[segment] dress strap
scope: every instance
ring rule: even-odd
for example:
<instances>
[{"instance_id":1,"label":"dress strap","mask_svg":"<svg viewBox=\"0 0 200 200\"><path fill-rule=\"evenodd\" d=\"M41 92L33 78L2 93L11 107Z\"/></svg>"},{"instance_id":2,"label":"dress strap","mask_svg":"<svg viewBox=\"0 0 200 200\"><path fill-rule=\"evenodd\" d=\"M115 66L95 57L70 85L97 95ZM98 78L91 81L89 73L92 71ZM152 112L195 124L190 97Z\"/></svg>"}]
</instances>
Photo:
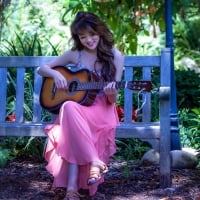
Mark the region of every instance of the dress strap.
<instances>
[{"instance_id":1,"label":"dress strap","mask_svg":"<svg viewBox=\"0 0 200 200\"><path fill-rule=\"evenodd\" d=\"M78 51L78 61L77 66L78 68L82 68L81 54L81 51Z\"/></svg>"}]
</instances>

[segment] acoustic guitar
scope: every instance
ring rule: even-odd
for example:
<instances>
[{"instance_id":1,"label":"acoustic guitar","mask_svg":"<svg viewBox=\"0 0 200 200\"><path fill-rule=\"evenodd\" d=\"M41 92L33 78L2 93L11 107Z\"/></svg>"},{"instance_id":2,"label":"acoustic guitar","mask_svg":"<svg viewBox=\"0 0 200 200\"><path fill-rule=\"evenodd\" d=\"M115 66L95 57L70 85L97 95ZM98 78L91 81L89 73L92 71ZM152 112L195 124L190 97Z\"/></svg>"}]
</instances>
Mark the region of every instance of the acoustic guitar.
<instances>
[{"instance_id":1,"label":"acoustic guitar","mask_svg":"<svg viewBox=\"0 0 200 200\"><path fill-rule=\"evenodd\" d=\"M49 77L44 77L41 89L40 96L40 103L42 107L52 113L58 114L60 108L64 102L69 100L74 101L82 105L89 106L93 103L98 92L106 86L109 82L98 81L97 77L87 69L82 69L75 71L69 69L61 66L54 67L54 69L60 72L66 79L68 83L68 90L61 89L57 89L54 82L54 79ZM131 90L148 92L152 89L152 85L150 81L141 81L138 80L134 81L122 81L116 82L116 89L122 89L127 88Z\"/></svg>"}]
</instances>

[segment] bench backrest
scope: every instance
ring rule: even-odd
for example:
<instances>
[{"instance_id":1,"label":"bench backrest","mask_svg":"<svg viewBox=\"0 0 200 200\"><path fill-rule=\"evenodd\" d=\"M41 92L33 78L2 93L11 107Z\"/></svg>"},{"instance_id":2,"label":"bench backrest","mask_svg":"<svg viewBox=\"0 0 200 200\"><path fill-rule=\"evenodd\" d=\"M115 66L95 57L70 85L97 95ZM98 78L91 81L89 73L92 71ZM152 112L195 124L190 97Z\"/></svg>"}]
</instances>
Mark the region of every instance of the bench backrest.
<instances>
[{"instance_id":1,"label":"bench backrest","mask_svg":"<svg viewBox=\"0 0 200 200\"><path fill-rule=\"evenodd\" d=\"M43 119L44 111L41 107L39 102L39 98L42 81L42 77L37 74L37 67L43 65L56 57L49 56L0 56L0 81L1 85L0 102L0 136L6 135L17 136L44 136L44 134L41 130L45 124L51 122L52 116L47 120ZM152 67L160 68L160 86L170 86L169 74L170 72L170 49L164 48L159 56L126 56L124 66L124 80L133 80L134 76L134 72L136 68L141 68L141 78L144 80L151 80L152 76ZM132 123L133 92L128 89L124 89L124 112L125 110L124 122L128 123ZM151 122L151 93L144 93L143 100L145 99L145 103L142 110L142 122L147 123ZM7 116L11 115L10 110L14 111L15 119L12 123ZM12 101L9 99L11 98L8 94L8 89L13 90ZM33 94L32 99L27 98L27 93L31 93L31 89ZM26 81L30 77L30 81L34 85L30 86ZM26 102L32 103L31 107L26 108ZM11 109L8 104L8 102L12 102L14 104ZM33 74L33 77L29 75ZM28 84L28 90L26 88Z\"/></svg>"}]
</instances>

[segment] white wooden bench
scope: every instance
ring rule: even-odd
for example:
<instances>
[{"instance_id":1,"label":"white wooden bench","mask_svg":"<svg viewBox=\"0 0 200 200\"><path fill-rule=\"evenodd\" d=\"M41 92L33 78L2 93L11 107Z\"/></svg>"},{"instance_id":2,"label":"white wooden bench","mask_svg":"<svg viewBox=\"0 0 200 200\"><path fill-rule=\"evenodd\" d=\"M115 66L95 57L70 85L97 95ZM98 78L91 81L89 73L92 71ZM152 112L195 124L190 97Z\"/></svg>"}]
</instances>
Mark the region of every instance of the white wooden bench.
<instances>
[{"instance_id":1,"label":"white wooden bench","mask_svg":"<svg viewBox=\"0 0 200 200\"><path fill-rule=\"evenodd\" d=\"M170 73L171 53L169 48L164 48L159 56L125 56L124 73L124 80L132 80L134 70L140 68L142 72L142 80L151 80L152 74L152 68L160 68L160 79L158 96L159 118L159 122L151 122L151 93L145 93L146 102L142 110L142 122L132 122L132 104L133 106L132 98L133 92L127 89L124 90L124 110L125 112L124 121L120 123L116 130L116 138L138 138L142 140L148 140L160 154L160 187L164 188L171 186L171 172L170 149ZM46 136L44 133L44 126L47 124L52 122L52 120L46 121L42 120L44 110L40 106L39 98L42 81L42 77L37 74L36 68L53 59L55 57L41 56L0 56L0 82L1 86L0 93L0 136ZM13 95L15 96L15 121L11 122L7 120L8 110L8 102L10 97L7 95L8 87L8 71L12 68L16 68L11 72L16 71L15 91ZM32 80L33 82L33 99L28 100L24 98L26 89L24 80L27 70L31 70L34 75ZM28 122L25 116L25 101L32 101L31 116Z\"/></svg>"}]
</instances>

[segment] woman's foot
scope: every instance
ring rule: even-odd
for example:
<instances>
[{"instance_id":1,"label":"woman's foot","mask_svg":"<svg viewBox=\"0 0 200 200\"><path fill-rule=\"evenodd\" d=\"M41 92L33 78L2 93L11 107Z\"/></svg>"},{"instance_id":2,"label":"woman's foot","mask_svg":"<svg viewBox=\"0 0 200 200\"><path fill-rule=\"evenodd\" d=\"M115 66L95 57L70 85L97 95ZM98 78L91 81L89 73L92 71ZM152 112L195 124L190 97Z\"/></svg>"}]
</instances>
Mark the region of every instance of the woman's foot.
<instances>
[{"instance_id":1,"label":"woman's foot","mask_svg":"<svg viewBox=\"0 0 200 200\"><path fill-rule=\"evenodd\" d=\"M77 192L77 191L70 190L68 191L67 192L65 198L62 200L80 200L80 198L85 197Z\"/></svg>"},{"instance_id":2,"label":"woman's foot","mask_svg":"<svg viewBox=\"0 0 200 200\"><path fill-rule=\"evenodd\" d=\"M92 162L90 168L90 172L87 184L90 185L92 185L96 183L101 179L102 175L106 173L108 170L108 168L106 164L102 162L101 163L97 162Z\"/></svg>"}]
</instances>

